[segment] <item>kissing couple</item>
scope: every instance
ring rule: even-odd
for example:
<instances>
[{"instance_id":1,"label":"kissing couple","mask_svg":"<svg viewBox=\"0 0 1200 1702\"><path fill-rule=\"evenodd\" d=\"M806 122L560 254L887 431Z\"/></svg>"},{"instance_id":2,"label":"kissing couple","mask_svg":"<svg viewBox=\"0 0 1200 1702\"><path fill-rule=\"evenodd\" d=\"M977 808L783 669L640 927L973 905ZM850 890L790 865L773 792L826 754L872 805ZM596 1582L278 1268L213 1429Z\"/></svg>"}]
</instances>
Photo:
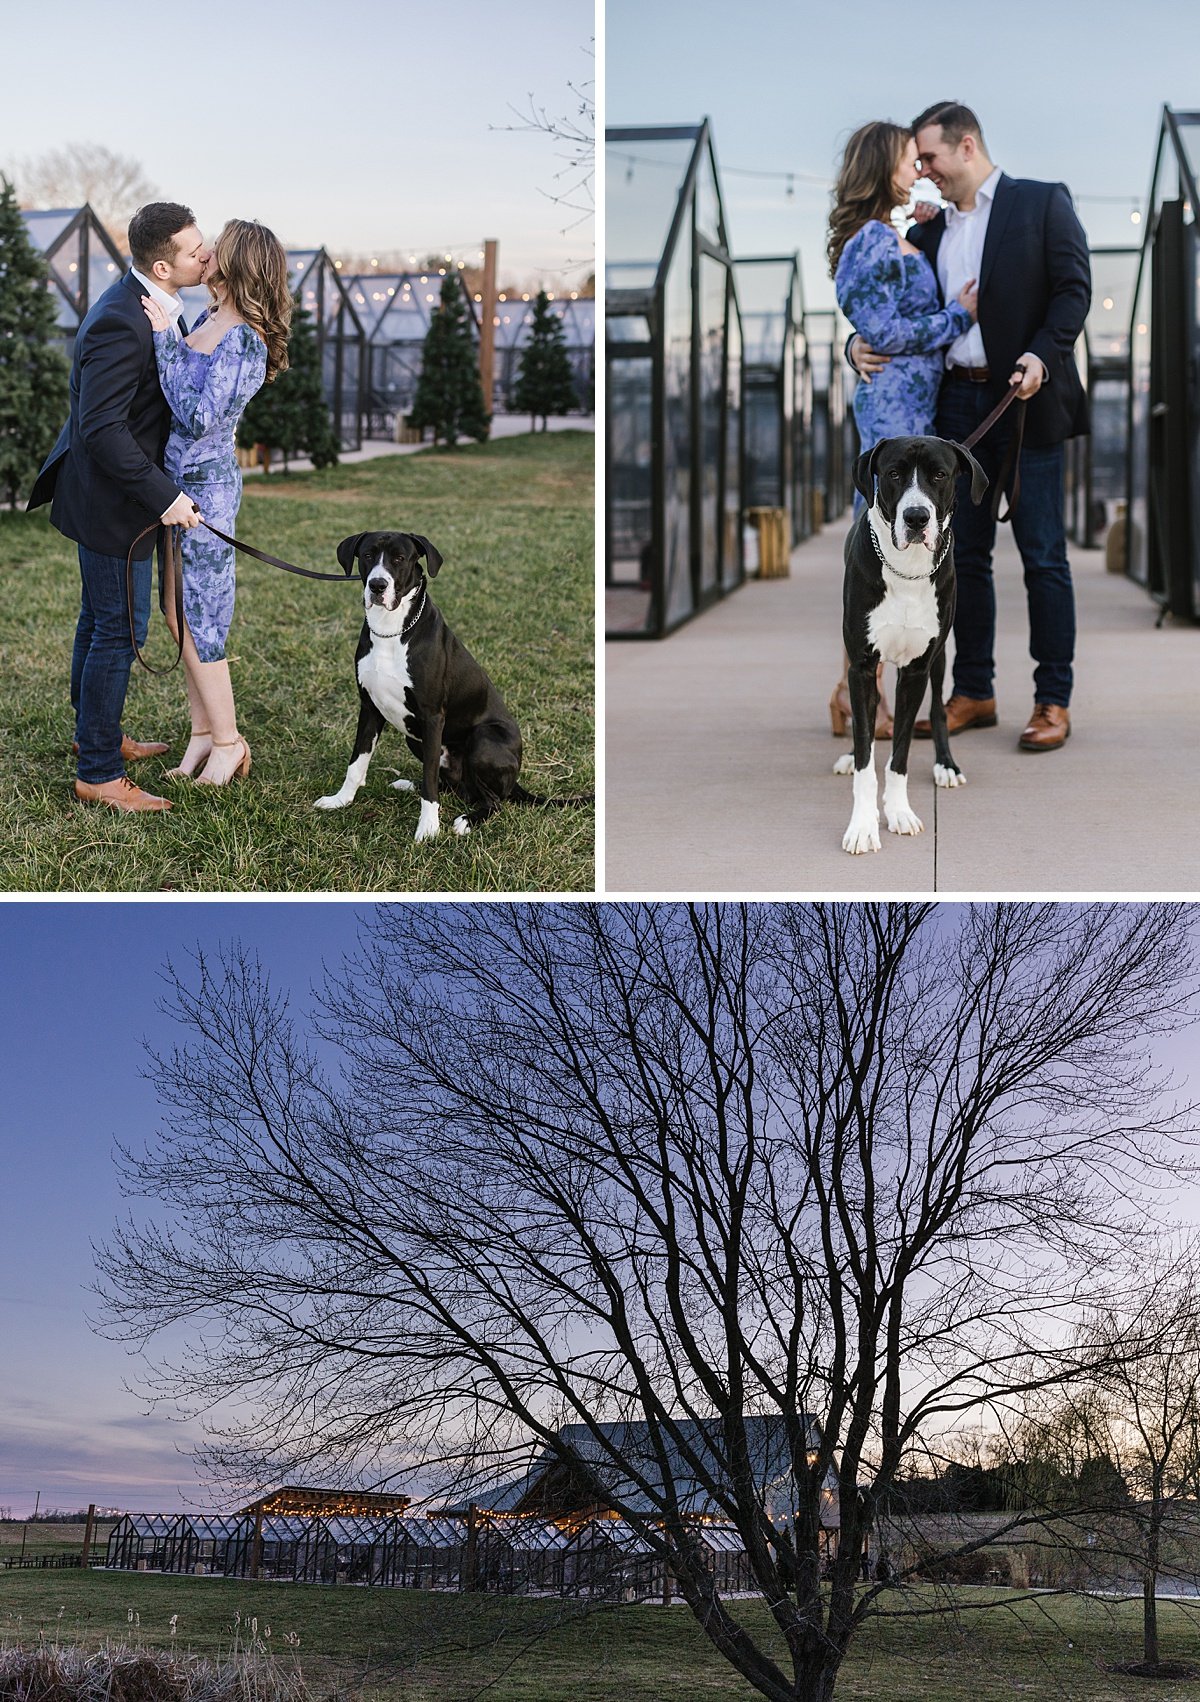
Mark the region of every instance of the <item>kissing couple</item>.
<instances>
[{"instance_id":1,"label":"kissing couple","mask_svg":"<svg viewBox=\"0 0 1200 1702\"><path fill-rule=\"evenodd\" d=\"M77 758L76 797L127 812L164 812L172 804L132 783L124 765L168 750L159 742L141 743L123 732L122 717L134 654L126 597L126 558L132 546L133 635L139 648L147 637L155 524L181 526L183 632L177 632L171 567L164 562L159 598L172 633L182 644L192 734L179 765L167 773L220 787L250 770L250 750L238 727L225 647L235 604L235 551L202 526L205 521L232 536L243 486L234 446L236 426L250 398L287 367L287 341L292 309L286 254L277 237L256 221L230 220L210 246L188 207L159 201L139 208L128 227L132 267L91 307L76 337L71 373L69 417L30 494L29 509L51 502L51 523L78 546L82 594L69 681ZM182 311L179 290L205 284L211 301L189 330Z\"/></svg>"},{"instance_id":2,"label":"kissing couple","mask_svg":"<svg viewBox=\"0 0 1200 1702\"><path fill-rule=\"evenodd\" d=\"M969 107L944 100L926 109L908 126L876 121L857 129L846 145L834 193L827 251L839 305L854 328L846 356L861 378L853 404L863 454L888 437L934 435L962 444L1016 382L1027 405L1013 533L1024 568L1034 675L1034 708L1017 745L1028 753L1058 750L1069 737L1076 613L1064 528L1064 440L1088 431L1087 403L1073 354L1092 300L1088 243L1065 184L1011 178L991 161L979 121ZM996 532L995 508L973 506L961 475L953 523L957 591L953 692L946 705L949 734L997 725L994 677L995 600L992 561ZM1013 429L1013 410L972 451L995 488ZM917 200L904 234L895 219L922 178L935 188L943 204ZM844 674L830 705L835 735L844 729L849 707ZM876 735L890 737L890 721L884 708ZM926 720L913 729L918 737L932 736Z\"/></svg>"}]
</instances>

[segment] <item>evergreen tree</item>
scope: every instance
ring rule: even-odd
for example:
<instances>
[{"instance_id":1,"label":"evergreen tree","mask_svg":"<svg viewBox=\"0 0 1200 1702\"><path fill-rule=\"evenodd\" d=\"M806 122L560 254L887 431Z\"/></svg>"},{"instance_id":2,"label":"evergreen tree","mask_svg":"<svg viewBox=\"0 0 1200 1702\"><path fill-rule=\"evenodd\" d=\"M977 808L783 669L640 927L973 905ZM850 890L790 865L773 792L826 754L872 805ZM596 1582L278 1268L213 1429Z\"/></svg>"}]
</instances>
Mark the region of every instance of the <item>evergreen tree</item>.
<instances>
[{"instance_id":1,"label":"evergreen tree","mask_svg":"<svg viewBox=\"0 0 1200 1702\"><path fill-rule=\"evenodd\" d=\"M0 489L11 508L29 490L43 461L55 443L69 407L69 367L57 337L56 300L48 286L48 266L28 237L11 182L0 176Z\"/></svg>"},{"instance_id":2,"label":"evergreen tree","mask_svg":"<svg viewBox=\"0 0 1200 1702\"><path fill-rule=\"evenodd\" d=\"M320 353L312 320L296 293L288 343L289 368L257 393L245 410L238 428L238 442L245 448L262 442L282 453L286 473L291 455L305 453L318 468L337 464L339 443L323 392Z\"/></svg>"},{"instance_id":3,"label":"evergreen tree","mask_svg":"<svg viewBox=\"0 0 1200 1702\"><path fill-rule=\"evenodd\" d=\"M531 430L536 430L536 417L541 416L546 431L549 416L566 414L578 405L571 365L567 352L562 321L552 308L545 290L539 292L534 305L530 336L522 354L519 377L513 399L514 409L531 415Z\"/></svg>"},{"instance_id":4,"label":"evergreen tree","mask_svg":"<svg viewBox=\"0 0 1200 1702\"><path fill-rule=\"evenodd\" d=\"M489 433L491 417L485 408L480 381L479 363L462 286L456 274L449 272L442 284L440 302L424 340L421 373L409 422L416 428L432 427L435 444L443 438L452 448L460 435L484 442Z\"/></svg>"}]
</instances>

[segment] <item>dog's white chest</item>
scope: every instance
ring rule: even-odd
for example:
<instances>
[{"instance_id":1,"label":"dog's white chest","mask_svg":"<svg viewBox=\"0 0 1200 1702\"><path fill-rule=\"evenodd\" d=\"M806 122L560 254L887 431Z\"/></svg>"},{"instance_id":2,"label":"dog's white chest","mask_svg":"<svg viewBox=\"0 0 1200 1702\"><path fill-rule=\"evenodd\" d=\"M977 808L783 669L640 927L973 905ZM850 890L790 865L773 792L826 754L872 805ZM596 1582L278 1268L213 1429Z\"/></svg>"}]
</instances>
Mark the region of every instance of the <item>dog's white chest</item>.
<instances>
[{"instance_id":1,"label":"dog's white chest","mask_svg":"<svg viewBox=\"0 0 1200 1702\"><path fill-rule=\"evenodd\" d=\"M408 664L408 645L399 638L375 638L371 650L358 663L358 681L390 724L406 732L410 731L411 714L408 697L411 681Z\"/></svg>"},{"instance_id":2,"label":"dog's white chest","mask_svg":"<svg viewBox=\"0 0 1200 1702\"><path fill-rule=\"evenodd\" d=\"M903 667L923 655L938 634L939 624L936 594L932 581L928 579L896 589L885 580L885 596L868 617L867 630L869 642L884 661Z\"/></svg>"}]
</instances>

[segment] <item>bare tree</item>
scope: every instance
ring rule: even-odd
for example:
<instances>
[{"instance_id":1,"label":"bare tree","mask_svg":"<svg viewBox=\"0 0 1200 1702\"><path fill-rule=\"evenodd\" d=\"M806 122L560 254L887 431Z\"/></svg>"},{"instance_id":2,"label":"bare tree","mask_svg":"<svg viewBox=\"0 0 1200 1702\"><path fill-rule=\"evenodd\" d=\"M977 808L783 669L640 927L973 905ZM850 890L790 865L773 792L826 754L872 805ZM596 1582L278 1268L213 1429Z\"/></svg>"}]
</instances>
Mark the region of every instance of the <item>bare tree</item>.
<instances>
[{"instance_id":1,"label":"bare tree","mask_svg":"<svg viewBox=\"0 0 1200 1702\"><path fill-rule=\"evenodd\" d=\"M556 146L559 165L554 176L554 189L541 192L567 213L575 215L563 229L562 234L591 222L595 212L594 184L595 166L595 82L591 78L567 83L572 111L554 114L530 92L524 108L510 104L509 109L516 123L488 127L503 132L534 132L548 137Z\"/></svg>"},{"instance_id":2,"label":"bare tree","mask_svg":"<svg viewBox=\"0 0 1200 1702\"><path fill-rule=\"evenodd\" d=\"M205 1409L226 1396L248 1415L213 1437L213 1465L228 1471L436 1469L477 1486L544 1447L593 1485L667 1561L696 1620L740 1675L774 1702L827 1700L854 1633L893 1599L857 1574L876 1507L930 1433L1096 1370L1097 1351L1076 1334L1143 1220L1142 1199L1164 1160L1182 1164L1192 1108L1171 1103L1148 1058L1153 1038L1189 1020L1194 988L1186 913L1166 906L434 906L382 907L309 1018L296 1015L259 963L235 952L171 976L171 1009L188 1038L150 1063L167 1118L148 1151L122 1154L125 1186L168 1207L149 1227L127 1221L102 1253L110 1328L138 1342L187 1323L191 1349L158 1370L161 1396ZM679 1460L738 1531L782 1643L760 1642L713 1585L674 1474ZM765 1414L787 1434L789 1518L772 1516L750 1434ZM841 1540L823 1585L822 1496L831 1473L839 1489ZM559 1437L564 1419L588 1427L597 1463L584 1468ZM650 1451L621 1450L619 1419L638 1419Z\"/></svg>"},{"instance_id":3,"label":"bare tree","mask_svg":"<svg viewBox=\"0 0 1200 1702\"><path fill-rule=\"evenodd\" d=\"M1093 1562L1126 1574L1131 1566L1140 1577L1143 1602L1143 1654L1135 1671L1148 1676L1169 1676L1160 1654L1157 1607L1159 1580L1165 1570L1192 1589L1200 1585L1200 1501L1200 1248L1192 1241L1143 1263L1120 1290L1084 1315L1078 1340L1096 1364L1074 1389L1035 1401L1018 1436L1021 1449L1037 1452L1077 1479L1080 1503L1108 1521Z\"/></svg>"},{"instance_id":4,"label":"bare tree","mask_svg":"<svg viewBox=\"0 0 1200 1702\"><path fill-rule=\"evenodd\" d=\"M122 253L127 249L127 226L137 207L155 198L157 190L148 180L141 163L129 156L121 155L96 142L74 142L17 163L16 176L24 206L44 208L73 208L89 203Z\"/></svg>"}]
</instances>

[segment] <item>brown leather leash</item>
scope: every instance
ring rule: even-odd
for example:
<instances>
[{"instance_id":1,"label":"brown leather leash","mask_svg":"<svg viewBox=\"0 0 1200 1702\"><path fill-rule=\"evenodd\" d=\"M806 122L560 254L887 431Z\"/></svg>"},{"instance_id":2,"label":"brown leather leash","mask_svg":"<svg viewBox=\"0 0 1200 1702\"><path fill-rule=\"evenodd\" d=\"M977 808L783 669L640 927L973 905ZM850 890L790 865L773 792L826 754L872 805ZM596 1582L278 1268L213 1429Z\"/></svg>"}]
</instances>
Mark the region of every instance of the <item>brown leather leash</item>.
<instances>
[{"instance_id":1,"label":"brown leather leash","mask_svg":"<svg viewBox=\"0 0 1200 1702\"><path fill-rule=\"evenodd\" d=\"M177 667L182 657L184 627L181 548L179 534L183 527L155 522L136 536L127 554L126 596L131 644L137 661L148 671L157 675L167 674ZM156 668L146 661L135 635L133 572L133 553L141 541L161 528L165 532L164 549L165 564L174 581L177 653L173 662L164 668ZM251 546L202 520L198 523L236 550L265 564L293 574L316 580L345 583L353 577L353 566L338 574L323 573L286 562Z\"/></svg>"},{"instance_id":2,"label":"brown leather leash","mask_svg":"<svg viewBox=\"0 0 1200 1702\"><path fill-rule=\"evenodd\" d=\"M1027 400L1022 397L1015 435L1011 439L996 481L992 502L992 518L998 523L1010 522L1018 502L1020 489L1020 472L1019 461L1026 419ZM1018 398L1017 394L1021 380L1010 381L1010 387L1002 399L981 423L963 442L961 446L969 451L979 442ZM1007 512L1001 516L998 511L1010 474L1013 479Z\"/></svg>"}]
</instances>

